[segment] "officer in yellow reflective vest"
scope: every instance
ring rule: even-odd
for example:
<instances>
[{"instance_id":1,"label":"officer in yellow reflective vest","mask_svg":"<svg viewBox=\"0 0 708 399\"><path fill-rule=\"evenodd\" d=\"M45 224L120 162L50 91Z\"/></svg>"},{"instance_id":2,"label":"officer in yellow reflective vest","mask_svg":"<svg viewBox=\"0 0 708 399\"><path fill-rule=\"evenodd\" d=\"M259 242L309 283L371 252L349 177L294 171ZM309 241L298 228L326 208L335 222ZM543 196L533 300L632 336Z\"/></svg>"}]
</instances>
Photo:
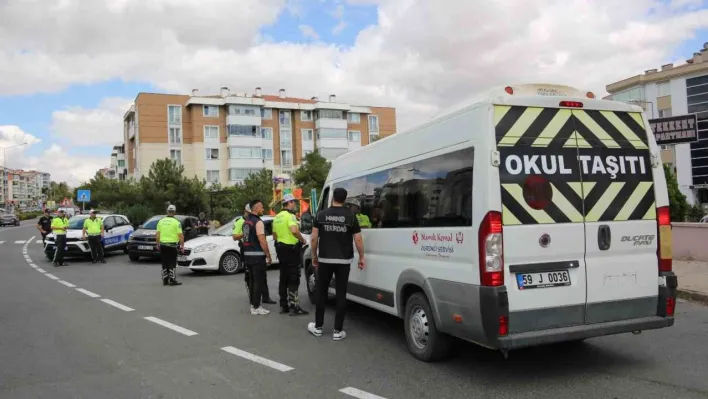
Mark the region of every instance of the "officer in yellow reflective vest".
<instances>
[{"instance_id":1,"label":"officer in yellow reflective vest","mask_svg":"<svg viewBox=\"0 0 708 399\"><path fill-rule=\"evenodd\" d=\"M67 244L66 235L69 224L68 220L63 209L58 210L58 216L52 219L51 225L52 231L55 237L55 253L53 261L53 267L64 266L68 266L68 264L64 262L64 255Z\"/></svg>"},{"instance_id":2,"label":"officer in yellow reflective vest","mask_svg":"<svg viewBox=\"0 0 708 399\"><path fill-rule=\"evenodd\" d=\"M239 251L241 255L241 262L243 262L244 268L244 276L248 297L250 298L251 287L250 286L251 270L246 265L243 255L243 245L241 241L244 235L243 231L243 227L246 220L251 213L250 204L246 204L243 217L237 220L234 224L232 235L233 240L239 242ZM269 295L269 291L267 281L267 274L264 280L264 285L262 288L262 303L271 304L277 303L271 299Z\"/></svg>"},{"instance_id":3,"label":"officer in yellow reflective vest","mask_svg":"<svg viewBox=\"0 0 708 399\"><path fill-rule=\"evenodd\" d=\"M176 280L176 265L178 252L182 251L184 244L184 237L181 223L175 218L176 208L174 205L169 205L167 209L167 216L161 219L156 226L157 231L156 236L157 248L160 252L162 264L162 277L163 285L177 286L183 284Z\"/></svg>"},{"instance_id":4,"label":"officer in yellow reflective vest","mask_svg":"<svg viewBox=\"0 0 708 399\"><path fill-rule=\"evenodd\" d=\"M350 209L357 219L360 228L372 228L372 224L369 217L366 215L361 213L360 201L356 199L352 199L347 201Z\"/></svg>"},{"instance_id":5,"label":"officer in yellow reflective vest","mask_svg":"<svg viewBox=\"0 0 708 399\"><path fill-rule=\"evenodd\" d=\"M301 255L302 245L307 243L300 233L296 215L296 200L293 195L289 194L283 198L283 209L275 218L273 222L273 237L280 266L280 275L279 290L281 314L288 313L292 316L305 315L309 313L301 308L299 302L299 292Z\"/></svg>"},{"instance_id":6,"label":"officer in yellow reflective vest","mask_svg":"<svg viewBox=\"0 0 708 399\"><path fill-rule=\"evenodd\" d=\"M100 262L105 264L104 254L102 242L104 235L104 228L102 219L96 216L96 210L91 210L89 218L85 219L83 226L82 235L83 240L86 240L88 235L88 243L91 251L92 261L93 264Z\"/></svg>"}]
</instances>

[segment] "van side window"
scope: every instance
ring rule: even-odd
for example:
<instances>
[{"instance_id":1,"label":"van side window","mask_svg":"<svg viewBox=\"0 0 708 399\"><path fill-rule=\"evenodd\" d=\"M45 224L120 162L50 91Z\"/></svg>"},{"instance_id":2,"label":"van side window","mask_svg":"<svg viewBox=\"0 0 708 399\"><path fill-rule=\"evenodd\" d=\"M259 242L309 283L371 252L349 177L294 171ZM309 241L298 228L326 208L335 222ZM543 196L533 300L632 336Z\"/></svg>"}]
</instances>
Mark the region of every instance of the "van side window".
<instances>
[{"instance_id":1,"label":"van side window","mask_svg":"<svg viewBox=\"0 0 708 399\"><path fill-rule=\"evenodd\" d=\"M335 184L335 188L342 187L348 190L348 198L358 199L361 207L361 213L368 216L373 228L455 227L472 226L472 198L474 147L461 150L412 162Z\"/></svg>"},{"instance_id":2,"label":"van side window","mask_svg":"<svg viewBox=\"0 0 708 399\"><path fill-rule=\"evenodd\" d=\"M327 209L328 207L329 198L330 188L328 185L323 191L320 203L317 209L318 213L321 210Z\"/></svg>"}]
</instances>

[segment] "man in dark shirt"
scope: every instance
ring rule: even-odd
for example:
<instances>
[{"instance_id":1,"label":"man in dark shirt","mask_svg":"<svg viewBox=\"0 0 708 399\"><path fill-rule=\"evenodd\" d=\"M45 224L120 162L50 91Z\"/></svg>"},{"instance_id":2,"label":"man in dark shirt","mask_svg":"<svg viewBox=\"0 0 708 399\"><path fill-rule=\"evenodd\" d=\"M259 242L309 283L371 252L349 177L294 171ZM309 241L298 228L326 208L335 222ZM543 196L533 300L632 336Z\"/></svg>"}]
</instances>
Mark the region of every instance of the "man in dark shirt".
<instances>
[{"instance_id":1,"label":"man in dark shirt","mask_svg":"<svg viewBox=\"0 0 708 399\"><path fill-rule=\"evenodd\" d=\"M209 227L210 229L209 219L208 221L204 212L199 213L199 220L197 228L198 228L198 234L201 235L209 235Z\"/></svg>"},{"instance_id":2,"label":"man in dark shirt","mask_svg":"<svg viewBox=\"0 0 708 399\"><path fill-rule=\"evenodd\" d=\"M37 228L40 232L42 236L42 241L45 245L46 237L52 230L51 227L51 221L52 219L50 215L50 210L47 208L45 208L43 216L38 220Z\"/></svg>"},{"instance_id":3,"label":"man in dark shirt","mask_svg":"<svg viewBox=\"0 0 708 399\"><path fill-rule=\"evenodd\" d=\"M346 310L346 297L350 271L353 255L352 241L353 239L359 256L358 267L362 271L365 266L363 242L361 234L361 229L354 214L344 206L347 196L347 191L342 188L336 188L333 192L332 206L319 212L314 221L311 237L312 253L312 263L317 271L317 292L316 321L308 324L308 330L317 337L321 336L329 285L334 274L336 289L336 312L333 339L337 341L344 339L346 335L343 326Z\"/></svg>"}]
</instances>

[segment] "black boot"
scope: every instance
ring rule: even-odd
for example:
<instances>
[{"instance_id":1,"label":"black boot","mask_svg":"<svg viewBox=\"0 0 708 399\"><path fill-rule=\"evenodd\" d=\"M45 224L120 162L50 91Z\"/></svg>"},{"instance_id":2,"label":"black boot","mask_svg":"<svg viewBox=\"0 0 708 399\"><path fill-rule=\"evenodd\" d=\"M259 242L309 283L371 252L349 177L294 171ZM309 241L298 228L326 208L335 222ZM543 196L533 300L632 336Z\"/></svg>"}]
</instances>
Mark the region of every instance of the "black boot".
<instances>
[{"instance_id":1,"label":"black boot","mask_svg":"<svg viewBox=\"0 0 708 399\"><path fill-rule=\"evenodd\" d=\"M290 307L288 306L281 306L280 309L280 314L285 314L290 313Z\"/></svg>"},{"instance_id":2,"label":"black boot","mask_svg":"<svg viewBox=\"0 0 708 399\"><path fill-rule=\"evenodd\" d=\"M169 281L169 276L168 271L163 269L162 272L162 277L163 285L166 286L168 285Z\"/></svg>"},{"instance_id":3,"label":"black boot","mask_svg":"<svg viewBox=\"0 0 708 399\"><path fill-rule=\"evenodd\" d=\"M176 273L174 269L170 269L172 270L169 270L169 285L172 286L177 286L182 285L182 283L176 280Z\"/></svg>"},{"instance_id":4,"label":"black boot","mask_svg":"<svg viewBox=\"0 0 708 399\"><path fill-rule=\"evenodd\" d=\"M276 304L277 302L268 297L261 300L263 301L260 302L267 304Z\"/></svg>"},{"instance_id":5,"label":"black boot","mask_svg":"<svg viewBox=\"0 0 708 399\"><path fill-rule=\"evenodd\" d=\"M309 312L303 309L298 305L295 306L290 308L290 316L300 316L307 315L310 313Z\"/></svg>"}]
</instances>

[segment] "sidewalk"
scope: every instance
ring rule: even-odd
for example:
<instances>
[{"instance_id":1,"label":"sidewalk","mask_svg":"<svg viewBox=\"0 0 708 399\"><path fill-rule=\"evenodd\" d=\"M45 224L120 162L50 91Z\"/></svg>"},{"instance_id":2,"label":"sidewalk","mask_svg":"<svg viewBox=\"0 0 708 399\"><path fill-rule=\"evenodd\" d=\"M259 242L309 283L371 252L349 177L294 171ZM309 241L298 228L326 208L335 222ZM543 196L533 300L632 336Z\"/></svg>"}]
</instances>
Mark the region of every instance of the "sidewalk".
<instances>
[{"instance_id":1,"label":"sidewalk","mask_svg":"<svg viewBox=\"0 0 708 399\"><path fill-rule=\"evenodd\" d=\"M678 278L678 284L679 296L688 299L702 302L708 304L708 262L694 261L682 261L673 259L673 270Z\"/></svg>"}]
</instances>

